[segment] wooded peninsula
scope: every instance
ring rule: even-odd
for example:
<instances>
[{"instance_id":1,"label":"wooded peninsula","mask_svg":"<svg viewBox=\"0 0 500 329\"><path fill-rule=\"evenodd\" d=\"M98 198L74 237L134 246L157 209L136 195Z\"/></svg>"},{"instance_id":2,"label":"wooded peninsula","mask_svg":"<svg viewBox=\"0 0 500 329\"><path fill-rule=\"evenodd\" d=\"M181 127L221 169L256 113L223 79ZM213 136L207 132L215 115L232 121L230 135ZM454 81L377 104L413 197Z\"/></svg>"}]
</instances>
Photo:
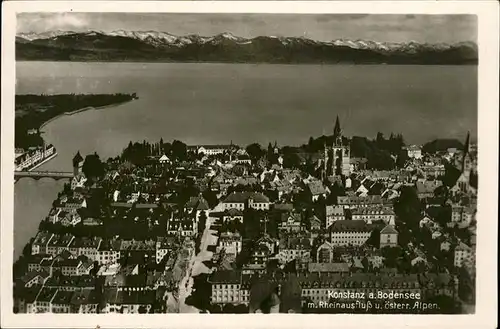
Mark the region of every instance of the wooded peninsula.
<instances>
[{"instance_id":1,"label":"wooded peninsula","mask_svg":"<svg viewBox=\"0 0 500 329\"><path fill-rule=\"evenodd\" d=\"M39 95L29 94L15 95L15 147L26 149L30 147L42 146L43 142L39 129L48 122L62 115L70 115L84 110L100 108L116 105L133 100L138 98L136 94L114 93L116 94L67 94L47 95L43 94Z\"/></svg>"}]
</instances>

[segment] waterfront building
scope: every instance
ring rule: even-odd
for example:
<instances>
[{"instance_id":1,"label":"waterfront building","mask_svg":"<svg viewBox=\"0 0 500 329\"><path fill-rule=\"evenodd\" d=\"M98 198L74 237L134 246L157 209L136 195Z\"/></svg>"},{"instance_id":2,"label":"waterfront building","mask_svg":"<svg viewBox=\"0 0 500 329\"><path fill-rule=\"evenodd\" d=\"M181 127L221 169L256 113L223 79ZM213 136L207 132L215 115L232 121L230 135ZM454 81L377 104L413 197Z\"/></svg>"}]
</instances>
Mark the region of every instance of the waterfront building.
<instances>
[{"instance_id":1,"label":"waterfront building","mask_svg":"<svg viewBox=\"0 0 500 329\"><path fill-rule=\"evenodd\" d=\"M41 254L49 254L47 246L51 239L53 238L54 234L49 232L39 231L35 237L34 241L32 242L31 249L31 253L32 255Z\"/></svg>"},{"instance_id":2,"label":"waterfront building","mask_svg":"<svg viewBox=\"0 0 500 329\"><path fill-rule=\"evenodd\" d=\"M84 160L79 151L78 151L75 156L74 156L72 161L73 165L73 174L74 176L78 176L82 174L83 173L82 168L83 168Z\"/></svg>"}]
</instances>

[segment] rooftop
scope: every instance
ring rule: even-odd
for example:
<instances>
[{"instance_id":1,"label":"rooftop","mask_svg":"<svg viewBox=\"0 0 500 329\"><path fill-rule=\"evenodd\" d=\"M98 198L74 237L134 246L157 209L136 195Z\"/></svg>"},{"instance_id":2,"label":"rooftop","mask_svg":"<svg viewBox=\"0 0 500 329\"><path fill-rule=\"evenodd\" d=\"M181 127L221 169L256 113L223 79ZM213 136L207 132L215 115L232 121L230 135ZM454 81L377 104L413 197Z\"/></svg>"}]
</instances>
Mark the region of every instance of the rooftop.
<instances>
[{"instance_id":1,"label":"rooftop","mask_svg":"<svg viewBox=\"0 0 500 329\"><path fill-rule=\"evenodd\" d=\"M330 227L330 231L333 232L367 232L371 231L370 226L369 226L364 222L366 221L358 220L338 220L333 223Z\"/></svg>"},{"instance_id":2,"label":"rooftop","mask_svg":"<svg viewBox=\"0 0 500 329\"><path fill-rule=\"evenodd\" d=\"M262 193L250 192L234 192L227 196L223 202L226 203L243 203L250 199L253 199L253 202L260 203L269 203L269 199L264 195Z\"/></svg>"},{"instance_id":3,"label":"rooftop","mask_svg":"<svg viewBox=\"0 0 500 329\"><path fill-rule=\"evenodd\" d=\"M38 295L36 300L40 302L51 302L56 294L58 290L57 288L53 288L43 287L39 294Z\"/></svg>"},{"instance_id":4,"label":"rooftop","mask_svg":"<svg viewBox=\"0 0 500 329\"><path fill-rule=\"evenodd\" d=\"M213 284L240 284L241 282L241 272L237 271L229 270L224 270L222 271L216 271L212 273L209 277L208 281Z\"/></svg>"}]
</instances>

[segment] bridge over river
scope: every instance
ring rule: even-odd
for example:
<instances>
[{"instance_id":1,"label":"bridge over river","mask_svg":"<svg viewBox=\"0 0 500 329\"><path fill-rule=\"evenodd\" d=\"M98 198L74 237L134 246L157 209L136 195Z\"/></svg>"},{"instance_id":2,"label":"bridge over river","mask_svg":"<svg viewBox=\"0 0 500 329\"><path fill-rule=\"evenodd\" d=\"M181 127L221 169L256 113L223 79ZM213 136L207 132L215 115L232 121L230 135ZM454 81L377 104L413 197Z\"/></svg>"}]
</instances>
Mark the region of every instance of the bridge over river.
<instances>
[{"instance_id":1,"label":"bridge over river","mask_svg":"<svg viewBox=\"0 0 500 329\"><path fill-rule=\"evenodd\" d=\"M14 173L14 177L16 181L22 178L30 177L36 180L38 180L42 178L52 178L56 180L63 179L72 179L74 175L74 173L73 172L51 171L15 171Z\"/></svg>"}]
</instances>

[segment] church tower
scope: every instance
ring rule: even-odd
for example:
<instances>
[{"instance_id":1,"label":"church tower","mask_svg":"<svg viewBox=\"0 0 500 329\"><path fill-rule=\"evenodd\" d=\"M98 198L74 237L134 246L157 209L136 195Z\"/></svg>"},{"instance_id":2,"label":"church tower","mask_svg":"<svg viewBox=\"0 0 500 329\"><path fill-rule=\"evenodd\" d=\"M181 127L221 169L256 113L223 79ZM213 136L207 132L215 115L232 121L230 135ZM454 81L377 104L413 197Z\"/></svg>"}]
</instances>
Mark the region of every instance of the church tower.
<instances>
[{"instance_id":1,"label":"church tower","mask_svg":"<svg viewBox=\"0 0 500 329\"><path fill-rule=\"evenodd\" d=\"M344 145L342 132L340 124L339 117L337 116L333 131L332 152L332 169L333 175L339 175L350 176L350 150L349 146Z\"/></svg>"},{"instance_id":2,"label":"church tower","mask_svg":"<svg viewBox=\"0 0 500 329\"><path fill-rule=\"evenodd\" d=\"M82 175L82 171L84 160L82 156L81 157L79 150L75 156L74 155L73 162L73 174L75 177L80 175L81 173Z\"/></svg>"},{"instance_id":3,"label":"church tower","mask_svg":"<svg viewBox=\"0 0 500 329\"><path fill-rule=\"evenodd\" d=\"M463 151L462 166L461 170L463 174L469 175L472 165L472 161L470 155L470 132L468 132L467 135L465 142Z\"/></svg>"}]
</instances>

